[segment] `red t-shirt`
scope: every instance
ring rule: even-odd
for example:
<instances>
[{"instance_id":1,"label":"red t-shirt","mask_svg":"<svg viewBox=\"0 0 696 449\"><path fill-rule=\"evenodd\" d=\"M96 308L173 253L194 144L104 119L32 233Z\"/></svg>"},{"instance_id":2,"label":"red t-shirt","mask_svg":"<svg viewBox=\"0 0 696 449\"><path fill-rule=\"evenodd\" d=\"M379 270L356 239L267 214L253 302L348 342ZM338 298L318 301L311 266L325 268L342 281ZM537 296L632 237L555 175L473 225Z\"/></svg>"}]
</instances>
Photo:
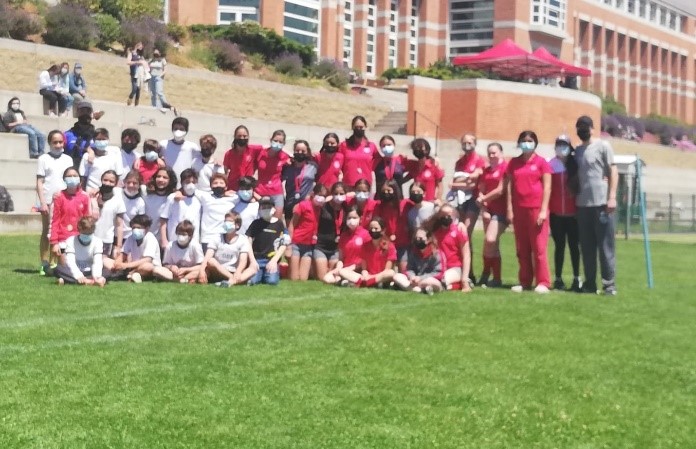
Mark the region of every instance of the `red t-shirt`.
<instances>
[{"instance_id":1,"label":"red t-shirt","mask_svg":"<svg viewBox=\"0 0 696 449\"><path fill-rule=\"evenodd\" d=\"M475 151L475 150L470 152L466 153L457 160L455 164L455 172L463 172L469 174L471 174L478 169L484 169L488 165L486 159ZM476 187L472 192L473 199L478 196L478 190Z\"/></svg>"},{"instance_id":2,"label":"red t-shirt","mask_svg":"<svg viewBox=\"0 0 696 449\"><path fill-rule=\"evenodd\" d=\"M343 182L348 186L352 187L359 179L365 179L372 183L372 174L374 163L380 156L377 146L373 142L363 139L362 141L358 141L355 146L350 146L347 140L343 141L339 146L338 152L344 156L343 167Z\"/></svg>"},{"instance_id":3,"label":"red t-shirt","mask_svg":"<svg viewBox=\"0 0 696 449\"><path fill-rule=\"evenodd\" d=\"M425 159L421 160L405 160L405 169L413 180L421 183L425 186L423 199L426 201L431 201L435 200L435 192L437 184L444 178L444 171L431 159Z\"/></svg>"},{"instance_id":4,"label":"red t-shirt","mask_svg":"<svg viewBox=\"0 0 696 449\"><path fill-rule=\"evenodd\" d=\"M262 146L249 144L246 150L239 154L235 149L230 149L225 153L223 165L228 172L228 183L227 188L235 191L239 189L239 181L242 176L253 176L256 168L255 163L259 153L264 149Z\"/></svg>"},{"instance_id":5,"label":"red t-shirt","mask_svg":"<svg viewBox=\"0 0 696 449\"><path fill-rule=\"evenodd\" d=\"M258 183L255 192L262 196L281 195L284 193L281 177L283 167L287 164L290 158L288 154L283 151L275 151L271 149L263 149L258 154L256 164L258 172L257 175Z\"/></svg>"},{"instance_id":6,"label":"red t-shirt","mask_svg":"<svg viewBox=\"0 0 696 449\"><path fill-rule=\"evenodd\" d=\"M542 178L544 174L551 174L551 168L547 161L542 157L535 153L526 162L521 155L514 158L509 162L506 173L510 178L512 182L511 194L513 207L537 208L541 207L543 192L543 185Z\"/></svg>"},{"instance_id":7,"label":"red t-shirt","mask_svg":"<svg viewBox=\"0 0 696 449\"><path fill-rule=\"evenodd\" d=\"M53 211L50 230L50 243L53 244L65 241L68 238L79 234L77 227L79 219L89 214L90 197L79 188L74 195L68 195L65 190L58 193L53 200Z\"/></svg>"},{"instance_id":8,"label":"red t-shirt","mask_svg":"<svg viewBox=\"0 0 696 449\"><path fill-rule=\"evenodd\" d=\"M324 151L315 155L314 158L318 166L317 182L329 188L339 180L339 177L343 169L344 159L344 154L337 152L332 154Z\"/></svg>"},{"instance_id":9,"label":"red t-shirt","mask_svg":"<svg viewBox=\"0 0 696 449\"><path fill-rule=\"evenodd\" d=\"M489 193L497 188L504 179L507 166L507 162L501 160L494 169L490 165L484 169L480 178L479 179L479 184L485 193ZM496 199L489 201L485 204L486 209L493 215L505 215L507 210L507 196L505 191L501 196Z\"/></svg>"},{"instance_id":10,"label":"red t-shirt","mask_svg":"<svg viewBox=\"0 0 696 449\"><path fill-rule=\"evenodd\" d=\"M316 209L313 204L312 200L307 199L302 201L295 206L292 212L299 217L297 225L293 230L292 239L292 243L296 244L311 245L315 244L318 227L319 215L320 209Z\"/></svg>"},{"instance_id":11,"label":"red t-shirt","mask_svg":"<svg viewBox=\"0 0 696 449\"><path fill-rule=\"evenodd\" d=\"M576 206L575 197L567 186L568 177L565 165L559 158L555 157L549 161L552 172L552 178L551 193L549 203L549 212L556 215L562 215L567 216L576 214Z\"/></svg>"},{"instance_id":12,"label":"red t-shirt","mask_svg":"<svg viewBox=\"0 0 696 449\"><path fill-rule=\"evenodd\" d=\"M453 223L447 228L438 228L433 234L437 242L441 252L445 256L444 271L451 268L462 267L461 249L468 241L468 236L459 229L457 225Z\"/></svg>"},{"instance_id":13,"label":"red t-shirt","mask_svg":"<svg viewBox=\"0 0 696 449\"><path fill-rule=\"evenodd\" d=\"M378 203L379 202L369 197L365 202L362 203L362 210L359 211L360 219L360 226L361 226L367 229L371 220L375 216L374 212ZM361 203L357 201L355 197L349 197L346 201L346 207L349 208L356 204L360 205Z\"/></svg>"},{"instance_id":14,"label":"red t-shirt","mask_svg":"<svg viewBox=\"0 0 696 449\"><path fill-rule=\"evenodd\" d=\"M395 262L397 259L396 247L390 242L382 240L376 248L371 239L366 240L361 247L360 256L363 261L363 267L369 274L373 275L381 272L385 270L387 261Z\"/></svg>"},{"instance_id":15,"label":"red t-shirt","mask_svg":"<svg viewBox=\"0 0 696 449\"><path fill-rule=\"evenodd\" d=\"M409 199L403 199L396 207L392 202L384 203L380 201L375 201L376 205L374 210L373 216L382 218L385 223L385 235L389 238L393 235L395 236L394 245L398 248L406 247L410 244L408 224L408 211L413 204Z\"/></svg>"},{"instance_id":16,"label":"red t-shirt","mask_svg":"<svg viewBox=\"0 0 696 449\"><path fill-rule=\"evenodd\" d=\"M160 168L157 161L150 162L141 157L138 170L143 180L143 184L147 184L152 177L158 170Z\"/></svg>"},{"instance_id":17,"label":"red t-shirt","mask_svg":"<svg viewBox=\"0 0 696 449\"><path fill-rule=\"evenodd\" d=\"M359 225L353 232L348 229L341 233L338 244L339 249L343 266L357 265L361 260L361 249L364 242L369 242L371 239L370 233L364 228Z\"/></svg>"}]
</instances>

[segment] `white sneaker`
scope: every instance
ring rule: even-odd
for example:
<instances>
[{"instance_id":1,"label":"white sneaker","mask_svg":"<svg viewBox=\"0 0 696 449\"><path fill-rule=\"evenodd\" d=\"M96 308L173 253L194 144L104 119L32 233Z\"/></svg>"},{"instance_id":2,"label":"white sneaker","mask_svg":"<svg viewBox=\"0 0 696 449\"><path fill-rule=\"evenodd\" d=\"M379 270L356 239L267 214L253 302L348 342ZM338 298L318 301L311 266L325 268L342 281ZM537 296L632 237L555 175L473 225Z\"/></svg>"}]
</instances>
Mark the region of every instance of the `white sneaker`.
<instances>
[{"instance_id":1,"label":"white sneaker","mask_svg":"<svg viewBox=\"0 0 696 449\"><path fill-rule=\"evenodd\" d=\"M132 282L137 284L142 283L142 278L140 274L138 273L133 273L130 278Z\"/></svg>"},{"instance_id":2,"label":"white sneaker","mask_svg":"<svg viewBox=\"0 0 696 449\"><path fill-rule=\"evenodd\" d=\"M536 293L541 294L548 294L550 290L549 289L549 288L544 285L537 285L534 290Z\"/></svg>"},{"instance_id":3,"label":"white sneaker","mask_svg":"<svg viewBox=\"0 0 696 449\"><path fill-rule=\"evenodd\" d=\"M524 289L522 285L514 285L516 286L512 286L511 289L512 292L519 293L523 292Z\"/></svg>"},{"instance_id":4,"label":"white sneaker","mask_svg":"<svg viewBox=\"0 0 696 449\"><path fill-rule=\"evenodd\" d=\"M425 294L429 296L433 296L434 294L434 290L432 286L429 285L425 287L424 292Z\"/></svg>"}]
</instances>

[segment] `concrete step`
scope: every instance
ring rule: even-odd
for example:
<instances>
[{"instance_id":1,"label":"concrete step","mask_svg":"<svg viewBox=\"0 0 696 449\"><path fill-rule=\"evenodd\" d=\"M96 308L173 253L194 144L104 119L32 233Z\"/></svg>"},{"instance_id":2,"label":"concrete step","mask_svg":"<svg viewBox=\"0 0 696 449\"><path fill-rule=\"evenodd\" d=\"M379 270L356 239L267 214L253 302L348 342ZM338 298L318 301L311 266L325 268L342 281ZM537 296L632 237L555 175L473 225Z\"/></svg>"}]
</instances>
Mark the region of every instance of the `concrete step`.
<instances>
[{"instance_id":1,"label":"concrete step","mask_svg":"<svg viewBox=\"0 0 696 449\"><path fill-rule=\"evenodd\" d=\"M4 187L6 187L12 198L15 212L27 213L31 212L33 207L37 204L38 198L35 188L24 186L17 186L9 185Z\"/></svg>"},{"instance_id":2,"label":"concrete step","mask_svg":"<svg viewBox=\"0 0 696 449\"><path fill-rule=\"evenodd\" d=\"M11 133L0 133L0 154L2 158L10 160L29 160L28 140L26 135ZM2 179L0 176L0 184L2 184Z\"/></svg>"},{"instance_id":3,"label":"concrete step","mask_svg":"<svg viewBox=\"0 0 696 449\"><path fill-rule=\"evenodd\" d=\"M40 234L41 230L41 217L39 213L7 212L9 213L0 212L0 234L16 233L31 234Z\"/></svg>"},{"instance_id":4,"label":"concrete step","mask_svg":"<svg viewBox=\"0 0 696 449\"><path fill-rule=\"evenodd\" d=\"M12 160L5 158L0 158L0 185L10 185L32 187L36 185L36 181L37 161L32 159L20 160Z\"/></svg>"}]
</instances>

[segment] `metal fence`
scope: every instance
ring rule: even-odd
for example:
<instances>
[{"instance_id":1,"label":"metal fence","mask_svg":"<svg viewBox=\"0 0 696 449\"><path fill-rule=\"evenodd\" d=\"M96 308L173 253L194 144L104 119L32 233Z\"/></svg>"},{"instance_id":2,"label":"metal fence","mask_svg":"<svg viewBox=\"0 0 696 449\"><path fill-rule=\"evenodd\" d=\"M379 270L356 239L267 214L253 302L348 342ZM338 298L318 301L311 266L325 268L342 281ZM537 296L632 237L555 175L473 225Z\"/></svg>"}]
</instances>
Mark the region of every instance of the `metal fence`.
<instances>
[{"instance_id":1,"label":"metal fence","mask_svg":"<svg viewBox=\"0 0 696 449\"><path fill-rule=\"evenodd\" d=\"M646 215L649 233L696 233L696 194L661 194L646 192ZM625 192L619 191L620 200L617 208L618 216L617 230L628 235L642 232L640 217L640 211L639 204L636 198L627 198Z\"/></svg>"}]
</instances>

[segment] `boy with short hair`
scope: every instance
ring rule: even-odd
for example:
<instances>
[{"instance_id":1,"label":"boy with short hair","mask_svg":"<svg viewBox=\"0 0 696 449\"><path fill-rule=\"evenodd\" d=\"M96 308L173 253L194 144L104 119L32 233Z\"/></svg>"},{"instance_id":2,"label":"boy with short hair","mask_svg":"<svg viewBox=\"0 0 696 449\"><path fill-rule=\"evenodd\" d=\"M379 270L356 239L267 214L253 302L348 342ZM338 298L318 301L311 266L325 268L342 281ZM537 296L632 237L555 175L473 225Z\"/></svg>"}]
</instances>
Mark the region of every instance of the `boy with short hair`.
<instances>
[{"instance_id":1,"label":"boy with short hair","mask_svg":"<svg viewBox=\"0 0 696 449\"><path fill-rule=\"evenodd\" d=\"M106 284L106 279L103 274L103 244L101 240L93 235L95 230L95 220L91 217L86 216L79 219L77 227L80 234L67 238L65 249L61 262L54 271L54 275L58 278L58 285L68 284L95 285L102 287Z\"/></svg>"},{"instance_id":2,"label":"boy with short hair","mask_svg":"<svg viewBox=\"0 0 696 449\"><path fill-rule=\"evenodd\" d=\"M184 220L176 226L176 240L171 240L165 250L162 267L155 267L154 272L154 276L159 279L170 281L179 281L182 283L194 283L199 275L200 264L203 260L204 255L200 243L193 238L195 228L192 222L188 220Z\"/></svg>"},{"instance_id":3,"label":"boy with short hair","mask_svg":"<svg viewBox=\"0 0 696 449\"><path fill-rule=\"evenodd\" d=\"M273 285L278 285L280 278L278 263L285 252L290 239L283 222L275 216L274 201L267 195L259 200L259 218L253 221L245 233L252 242L253 254L259 270L249 281L250 285L262 283Z\"/></svg>"},{"instance_id":4,"label":"boy with short hair","mask_svg":"<svg viewBox=\"0 0 696 449\"><path fill-rule=\"evenodd\" d=\"M132 234L126 240L123 246L121 258L114 260L106 259L105 266L110 269L121 271L127 271L127 279L135 283L141 283L143 279L147 279L152 277L154 269L162 265L160 255L160 247L155 236L149 230L152 224L150 217L145 214L138 214L131 221Z\"/></svg>"}]
</instances>

